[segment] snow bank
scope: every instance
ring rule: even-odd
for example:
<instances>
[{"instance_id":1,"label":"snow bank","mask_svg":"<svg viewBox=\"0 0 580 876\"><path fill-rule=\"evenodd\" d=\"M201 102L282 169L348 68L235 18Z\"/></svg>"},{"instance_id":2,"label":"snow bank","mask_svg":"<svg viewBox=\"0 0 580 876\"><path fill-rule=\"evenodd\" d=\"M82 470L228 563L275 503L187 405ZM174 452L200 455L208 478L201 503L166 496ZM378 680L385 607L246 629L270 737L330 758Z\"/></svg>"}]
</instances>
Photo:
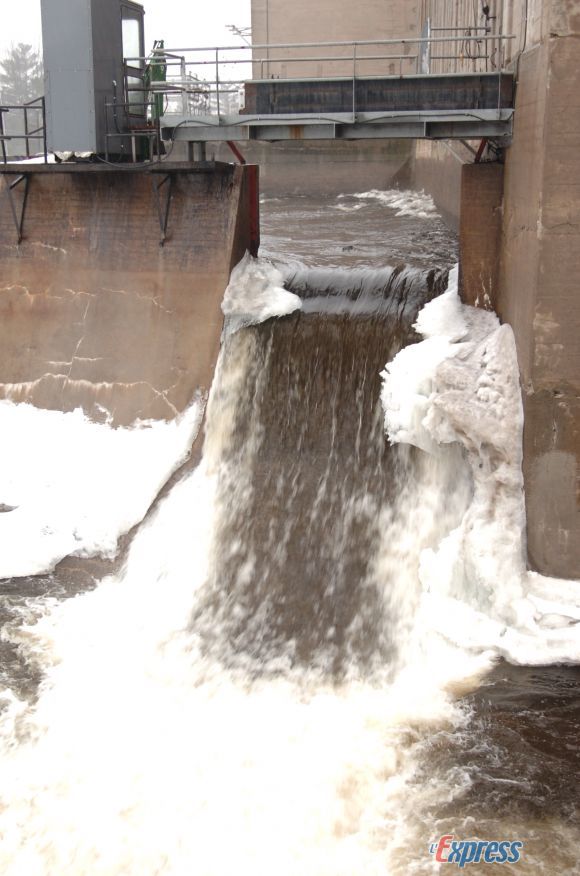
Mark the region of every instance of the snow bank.
<instances>
[{"instance_id":1,"label":"snow bank","mask_svg":"<svg viewBox=\"0 0 580 876\"><path fill-rule=\"evenodd\" d=\"M0 516L0 578L40 574L51 570L66 555L114 557L120 537L142 519L162 486L188 455L201 421L203 403L199 398L178 418L170 422L143 421L130 428L114 428L89 421L80 410L69 413L36 409L31 405L0 401L0 433L3 437L0 458L0 508L6 509Z\"/></svg>"},{"instance_id":2,"label":"snow bank","mask_svg":"<svg viewBox=\"0 0 580 876\"><path fill-rule=\"evenodd\" d=\"M441 455L446 444L460 444L472 482L472 499L459 526L448 533L435 549L425 550L421 556L422 620L462 647L470 649L491 649L516 663L580 662L580 582L561 582L525 571L525 509L521 466L523 414L513 331L492 313L461 304L457 289L458 269L451 272L448 291L422 308L415 327L425 340L402 350L384 370L382 400L385 411L385 426L391 443L411 443L434 456Z\"/></svg>"}]
</instances>

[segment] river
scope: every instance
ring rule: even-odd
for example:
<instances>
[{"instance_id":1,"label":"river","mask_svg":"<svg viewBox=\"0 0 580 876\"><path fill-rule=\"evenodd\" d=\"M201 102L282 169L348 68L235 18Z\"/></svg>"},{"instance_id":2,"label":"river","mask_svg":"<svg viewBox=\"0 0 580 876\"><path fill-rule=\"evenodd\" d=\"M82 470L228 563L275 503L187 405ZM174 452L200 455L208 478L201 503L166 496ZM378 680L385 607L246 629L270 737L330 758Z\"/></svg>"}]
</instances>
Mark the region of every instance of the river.
<instances>
[{"instance_id":1,"label":"river","mask_svg":"<svg viewBox=\"0 0 580 876\"><path fill-rule=\"evenodd\" d=\"M555 656L550 665L516 665L501 658L502 649L449 640L424 623L420 568L445 540L466 519L477 491L464 449L452 441L436 454L385 438L381 372L389 361L421 340L413 326L422 307L442 295L458 246L428 197L418 193L372 192L315 202L307 197L262 201L262 257L275 264L240 274L237 290L252 299L257 284L284 280L282 317L258 322L231 315L206 412L203 458L196 470L184 475L135 536L125 565L104 581L72 572L7 580L2 583L3 661L1 865L6 876L230 876L235 873L257 876L380 876L440 872L429 846L448 834L459 840L521 843L521 860L501 864L508 873L578 874L580 668ZM478 598L462 580L456 591L465 602ZM487 872L493 864L466 863L469 873ZM501 596L503 581L495 580L492 596Z\"/></svg>"}]
</instances>

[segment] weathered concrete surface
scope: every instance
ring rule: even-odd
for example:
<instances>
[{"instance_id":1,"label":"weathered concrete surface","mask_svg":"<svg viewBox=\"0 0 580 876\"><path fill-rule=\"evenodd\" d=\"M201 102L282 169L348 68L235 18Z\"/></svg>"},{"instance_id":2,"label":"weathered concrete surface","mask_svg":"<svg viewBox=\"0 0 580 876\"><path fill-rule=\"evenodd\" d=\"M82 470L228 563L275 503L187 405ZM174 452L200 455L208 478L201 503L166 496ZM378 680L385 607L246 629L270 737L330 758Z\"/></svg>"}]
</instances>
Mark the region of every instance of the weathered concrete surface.
<instances>
[{"instance_id":1,"label":"weathered concrete surface","mask_svg":"<svg viewBox=\"0 0 580 876\"><path fill-rule=\"evenodd\" d=\"M508 55L517 59L517 86L513 144L506 150L501 236L497 251L498 287L493 302L500 317L514 328L524 401L524 467L528 528L528 560L531 567L549 575L580 578L580 300L578 293L580 256L580 0L510 0L503 5L504 31L517 34ZM416 145L414 182L432 193L448 218L449 205L456 204L462 167L440 144L424 142ZM440 0L423 0L435 17L434 24L441 25L450 8L458 19L470 7L462 0L447 5ZM480 215L490 218L489 195L482 187ZM480 289L473 290L464 270L464 292L473 303ZM474 218L480 207L471 208L466 190L462 209ZM474 240L463 240L461 250L465 261L466 247L475 253ZM496 236L494 222L484 226L491 242ZM491 244L483 243L491 256Z\"/></svg>"},{"instance_id":2,"label":"weathered concrete surface","mask_svg":"<svg viewBox=\"0 0 580 876\"><path fill-rule=\"evenodd\" d=\"M312 195L327 196L331 193L344 193L363 192L372 189L387 189L409 161L412 154L412 141L398 140L380 141L310 141L306 144L300 141L269 143L239 143L240 148L247 161L260 166L260 192L267 196ZM223 161L231 160L232 156L226 144L208 144L208 155ZM176 143L176 148L183 144Z\"/></svg>"},{"instance_id":3,"label":"weathered concrete surface","mask_svg":"<svg viewBox=\"0 0 580 876\"><path fill-rule=\"evenodd\" d=\"M578 292L580 269L580 89L580 3L576 0L544 0L540 42L520 59L514 142L507 154L500 290L498 313L514 327L523 385L525 410L524 467L528 521L528 550L531 566L545 573L580 578L580 344L580 299Z\"/></svg>"},{"instance_id":4,"label":"weathered concrete surface","mask_svg":"<svg viewBox=\"0 0 580 876\"><path fill-rule=\"evenodd\" d=\"M463 164L462 149L459 144L454 144L453 152L441 142L423 140L415 141L415 148L412 166L412 182L415 188L426 190L433 198L439 210L450 227L458 232L461 206L461 169ZM465 161L468 154L466 150Z\"/></svg>"},{"instance_id":5,"label":"weathered concrete surface","mask_svg":"<svg viewBox=\"0 0 580 876\"><path fill-rule=\"evenodd\" d=\"M502 226L503 172L501 163L469 163L462 166L461 185L460 244L460 287L463 300L467 303L489 309L495 309L498 285L499 261L498 255L500 247Z\"/></svg>"},{"instance_id":6,"label":"weathered concrete surface","mask_svg":"<svg viewBox=\"0 0 580 876\"><path fill-rule=\"evenodd\" d=\"M485 5L489 7L489 18L486 22L482 8L484 4L473 0L420 0L419 16L422 23L429 19L432 28L446 28L432 33L440 38L472 35L470 38L454 41L447 39L433 46L430 53L430 70L435 73L454 72L458 69L465 71L490 71L504 66L511 56L514 46L513 41L503 42L493 38L485 43L475 41L473 28L488 27L487 36L493 37L501 33L510 34L517 32L519 23L525 15L523 4L529 5L529 13L533 8L535 0L486 0ZM482 36L484 31L477 31Z\"/></svg>"},{"instance_id":7,"label":"weathered concrete surface","mask_svg":"<svg viewBox=\"0 0 580 876\"><path fill-rule=\"evenodd\" d=\"M0 397L65 411L80 407L95 420L110 416L115 424L129 424L137 418L171 418L186 407L197 391L208 392L219 347L222 319L220 304L231 268L249 245L249 224L246 219L247 197L243 183L247 169L230 165L185 166L165 165L156 173L141 169L112 169L103 165L29 166L30 180L24 223L24 238L19 247L5 189L8 174L0 175ZM161 231L154 188L168 174L172 181L166 244L160 247ZM159 191L163 211L168 182ZM19 202L18 186L13 197Z\"/></svg>"},{"instance_id":8,"label":"weathered concrete surface","mask_svg":"<svg viewBox=\"0 0 580 876\"><path fill-rule=\"evenodd\" d=\"M367 0L363 8L350 0L320 0L316 3L300 0L289 3L284 0L251 0L253 45L302 42L322 42L351 40L388 39L418 35L418 0ZM298 49L254 50L254 57L267 57L264 65L254 63L254 78L275 78L325 76L348 76L352 74L352 48L335 46L326 50L326 57L340 58L344 55L345 61L316 60L293 62L284 60L291 57L310 58L325 54L324 50ZM403 60L402 69L404 73L414 72L416 65L416 46L394 46L389 48L388 55L408 54L409 60ZM398 59L383 60L379 73L398 75L402 65ZM363 61L359 60L357 66L358 72L364 74L370 72ZM377 55L376 47L371 46L358 54ZM377 70L377 62L372 62L372 69Z\"/></svg>"}]
</instances>

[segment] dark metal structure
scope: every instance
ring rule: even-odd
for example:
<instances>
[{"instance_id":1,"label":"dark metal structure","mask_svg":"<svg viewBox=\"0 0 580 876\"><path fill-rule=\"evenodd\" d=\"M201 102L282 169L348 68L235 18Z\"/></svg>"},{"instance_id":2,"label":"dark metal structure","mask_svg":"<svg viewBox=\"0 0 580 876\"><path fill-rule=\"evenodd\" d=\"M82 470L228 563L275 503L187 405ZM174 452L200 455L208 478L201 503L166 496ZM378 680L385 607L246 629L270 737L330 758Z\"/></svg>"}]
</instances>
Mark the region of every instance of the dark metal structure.
<instances>
[{"instance_id":1,"label":"dark metal structure","mask_svg":"<svg viewBox=\"0 0 580 876\"><path fill-rule=\"evenodd\" d=\"M39 97L25 103L17 105L5 104L0 106L0 148L3 164L8 161L7 143L23 144L23 150L21 154L28 158L32 156L31 144L40 146L46 162L47 158L47 139L45 101L44 97ZM18 117L22 114L22 131L7 133L5 125L5 117L8 113ZM40 151L35 148L34 152Z\"/></svg>"},{"instance_id":2,"label":"dark metal structure","mask_svg":"<svg viewBox=\"0 0 580 876\"><path fill-rule=\"evenodd\" d=\"M107 145L108 124L116 141L115 153L130 152L128 133L135 118L144 126L146 119L142 95L140 106L130 106L125 89L126 76L124 57L144 57L144 11L141 5L130 0L41 0L48 148L53 151L105 153ZM143 74L144 62L140 61L129 71L135 80Z\"/></svg>"},{"instance_id":3,"label":"dark metal structure","mask_svg":"<svg viewBox=\"0 0 580 876\"><path fill-rule=\"evenodd\" d=\"M412 39L242 46L179 48L167 50L168 81L153 88L168 94L168 108L162 120L164 138L201 143L207 141L313 139L421 138L506 140L511 135L514 106L514 73L500 68L488 72L471 69L458 57L454 72L433 74L421 64L421 53L436 51L443 41L456 46L459 54L464 37L431 35ZM188 99L203 83L209 88L206 108L192 113L187 107ZM478 37L484 45L494 45L511 40L513 36L486 35ZM323 69L334 75L311 75L314 68ZM398 64L398 74L390 71Z\"/></svg>"}]
</instances>

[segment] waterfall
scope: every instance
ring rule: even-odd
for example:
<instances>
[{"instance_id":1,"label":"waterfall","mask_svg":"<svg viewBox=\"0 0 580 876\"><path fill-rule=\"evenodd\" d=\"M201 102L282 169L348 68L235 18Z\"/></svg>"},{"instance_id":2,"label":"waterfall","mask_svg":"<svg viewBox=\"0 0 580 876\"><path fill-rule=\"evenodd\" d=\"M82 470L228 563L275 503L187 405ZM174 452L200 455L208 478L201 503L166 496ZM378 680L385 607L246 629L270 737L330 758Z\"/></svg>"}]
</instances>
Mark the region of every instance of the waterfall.
<instances>
[{"instance_id":1,"label":"waterfall","mask_svg":"<svg viewBox=\"0 0 580 876\"><path fill-rule=\"evenodd\" d=\"M381 370L421 343L414 326L420 309L445 289L446 275L431 271L396 269L347 271L292 268L285 273L246 260L226 294L227 326L206 413L203 458L198 468L177 483L136 535L121 575L103 580L96 589L51 607L40 620L10 633L24 656L44 673L37 699L8 698L1 722L0 865L6 876L163 876L251 874L255 876L384 876L425 870L431 830L424 815L441 799L452 800L466 789L465 772L420 777L428 734L464 727L468 713L453 697L459 683L467 690L498 652L459 645L429 629L421 565L463 526L478 489L469 457L457 439L440 445L432 432L430 450L389 441L384 431ZM268 288L274 288L276 305L268 306Z\"/></svg>"}]
</instances>

